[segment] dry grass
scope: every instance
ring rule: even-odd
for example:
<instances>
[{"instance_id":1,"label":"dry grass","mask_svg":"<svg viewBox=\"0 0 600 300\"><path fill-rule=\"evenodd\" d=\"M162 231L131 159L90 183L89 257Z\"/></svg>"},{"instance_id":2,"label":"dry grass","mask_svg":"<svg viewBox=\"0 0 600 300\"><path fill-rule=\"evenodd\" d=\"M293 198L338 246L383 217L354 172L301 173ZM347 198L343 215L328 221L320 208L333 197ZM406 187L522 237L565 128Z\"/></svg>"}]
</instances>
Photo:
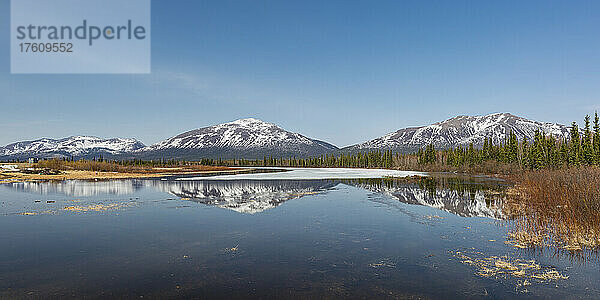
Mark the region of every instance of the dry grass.
<instances>
[{"instance_id":1,"label":"dry grass","mask_svg":"<svg viewBox=\"0 0 600 300\"><path fill-rule=\"evenodd\" d=\"M523 168L517 164L513 163L503 163L495 161L485 161L481 163L476 163L469 165L453 166L439 161L435 163L427 164L418 164L416 157L410 156L397 158L394 159L394 169L419 171L428 172L450 172L470 174L501 175L508 175L519 174L523 172Z\"/></svg>"},{"instance_id":2,"label":"dry grass","mask_svg":"<svg viewBox=\"0 0 600 300\"><path fill-rule=\"evenodd\" d=\"M160 177L165 175L158 173L154 174L150 173L130 173L108 172L82 171L77 170L71 170L65 171L58 175L47 175L31 174L15 173L5 174L8 175L1 183L10 183L27 181L48 180L89 180L96 179L100 180L109 179L142 178Z\"/></svg>"},{"instance_id":3,"label":"dry grass","mask_svg":"<svg viewBox=\"0 0 600 300\"><path fill-rule=\"evenodd\" d=\"M556 170L545 170L523 173L514 179L518 183L511 191L508 204L505 208L505 214L514 221L513 239L522 245L531 244L556 244L563 248L570 250L578 250L582 248L597 249L600 245L600 167L584 167L568 169Z\"/></svg>"},{"instance_id":4,"label":"dry grass","mask_svg":"<svg viewBox=\"0 0 600 300\"><path fill-rule=\"evenodd\" d=\"M46 168L54 170L76 170L98 172L138 173L176 173L202 172L207 171L215 171L232 170L232 168L219 166L208 166L196 164L190 164L174 167L158 166L160 167L144 166L122 165L114 162L82 160L76 161L48 160L43 160L34 165L37 168Z\"/></svg>"},{"instance_id":5,"label":"dry grass","mask_svg":"<svg viewBox=\"0 0 600 300\"><path fill-rule=\"evenodd\" d=\"M533 280L540 282L544 282L555 281L569 278L551 267L543 266L534 260L526 260L505 255L501 256L487 256L480 252L476 251L450 251L450 253L462 263L476 268L476 275L489 278L512 278L525 279L527 283L523 285L530 285Z\"/></svg>"},{"instance_id":6,"label":"dry grass","mask_svg":"<svg viewBox=\"0 0 600 300\"><path fill-rule=\"evenodd\" d=\"M131 206L131 203L113 203L111 204L97 204L85 206L68 206L63 208L63 210L75 212L98 212L111 210L115 210L125 208Z\"/></svg>"},{"instance_id":7,"label":"dry grass","mask_svg":"<svg viewBox=\"0 0 600 300\"><path fill-rule=\"evenodd\" d=\"M17 165L22 169L33 168L42 169L61 170L60 174L52 175L46 175L33 173L13 172L0 173L0 184L5 183L41 180L64 180L77 179L81 180L100 179L144 178L186 174L201 174L227 172L237 173L235 172L250 171L247 169L239 169L227 167L207 166L196 164L190 164L178 166L124 166L116 163L91 161L77 161L47 160L32 165L21 163Z\"/></svg>"},{"instance_id":8,"label":"dry grass","mask_svg":"<svg viewBox=\"0 0 600 300\"><path fill-rule=\"evenodd\" d=\"M89 161L68 161L56 160L43 160L34 165L37 168L47 168L55 170L80 170L96 172L128 172L136 170L138 168L126 167L117 164L105 162Z\"/></svg>"}]
</instances>

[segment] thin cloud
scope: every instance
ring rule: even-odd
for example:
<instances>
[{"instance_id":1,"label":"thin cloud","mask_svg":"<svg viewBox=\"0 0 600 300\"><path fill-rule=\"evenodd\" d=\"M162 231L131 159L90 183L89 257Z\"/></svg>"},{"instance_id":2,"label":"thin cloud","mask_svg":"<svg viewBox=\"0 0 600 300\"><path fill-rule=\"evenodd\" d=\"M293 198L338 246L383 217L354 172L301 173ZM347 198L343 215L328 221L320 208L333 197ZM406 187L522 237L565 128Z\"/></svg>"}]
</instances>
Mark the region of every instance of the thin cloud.
<instances>
[{"instance_id":1,"label":"thin cloud","mask_svg":"<svg viewBox=\"0 0 600 300\"><path fill-rule=\"evenodd\" d=\"M208 81L195 75L181 72L165 71L158 71L151 74L150 78L150 82L153 86L160 85L166 85L170 87L174 88L178 90L184 90L189 92L198 96L206 96L209 86Z\"/></svg>"}]
</instances>

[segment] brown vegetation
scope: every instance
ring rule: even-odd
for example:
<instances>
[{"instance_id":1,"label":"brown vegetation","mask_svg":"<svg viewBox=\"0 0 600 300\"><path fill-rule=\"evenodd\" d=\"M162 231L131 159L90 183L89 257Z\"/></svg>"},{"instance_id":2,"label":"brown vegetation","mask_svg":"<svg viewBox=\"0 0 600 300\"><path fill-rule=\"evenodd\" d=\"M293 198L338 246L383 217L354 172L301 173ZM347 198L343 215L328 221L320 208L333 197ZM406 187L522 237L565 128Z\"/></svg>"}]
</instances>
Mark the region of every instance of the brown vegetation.
<instances>
[{"instance_id":1,"label":"brown vegetation","mask_svg":"<svg viewBox=\"0 0 600 300\"><path fill-rule=\"evenodd\" d=\"M488 256L481 252L473 250L466 250L462 251L450 251L450 253L462 263L474 267L476 270L475 274L481 277L505 280L515 283L515 290L526 292L528 286L537 283L545 283L556 282L560 280L568 279L568 276L562 274L554 268L549 266L544 266L534 260L527 260L509 255L495 256Z\"/></svg>"},{"instance_id":2,"label":"brown vegetation","mask_svg":"<svg viewBox=\"0 0 600 300\"><path fill-rule=\"evenodd\" d=\"M512 175L522 173L523 171L522 167L515 163L506 163L495 161L487 161L477 164L470 164L455 166L441 162L437 162L428 164L418 164L416 157L403 157L395 161L395 169L429 172L446 172L470 174L475 175L475 174L496 175Z\"/></svg>"},{"instance_id":3,"label":"brown vegetation","mask_svg":"<svg viewBox=\"0 0 600 300\"><path fill-rule=\"evenodd\" d=\"M54 170L76 170L98 172L140 173L146 174L167 173L185 173L196 172L217 171L232 170L232 168L220 166L209 166L197 164L187 164L179 166L157 166L135 165L125 165L114 162L86 160L70 161L57 160L43 160L34 165L37 168L46 168Z\"/></svg>"},{"instance_id":4,"label":"brown vegetation","mask_svg":"<svg viewBox=\"0 0 600 300\"><path fill-rule=\"evenodd\" d=\"M52 160L44 160L34 164L16 163L22 171L18 172L0 172L0 183L5 183L40 180L62 180L77 179L81 180L98 179L114 179L160 177L170 175L193 174L222 173L250 171L249 169L239 169L221 166L207 166L196 163L189 163L178 165L162 165L159 163L137 165L120 162L94 161L86 160L74 161Z\"/></svg>"},{"instance_id":5,"label":"brown vegetation","mask_svg":"<svg viewBox=\"0 0 600 300\"><path fill-rule=\"evenodd\" d=\"M9 183L29 181L48 180L91 180L98 179L96 180L115 179L142 178L159 177L163 176L166 174L155 173L157 174L147 173L130 173L108 172L83 171L79 170L67 170L55 175L34 174L18 173L12 173L7 177L3 179L0 183Z\"/></svg>"},{"instance_id":6,"label":"brown vegetation","mask_svg":"<svg viewBox=\"0 0 600 300\"><path fill-rule=\"evenodd\" d=\"M527 172L515 176L516 185L511 191L508 204L505 208L505 212L514 222L513 240L521 237L529 241L521 241L521 244L556 244L566 249L573 250L584 248L595 248L600 247L600 167L581 167L575 168L552 170L543 170Z\"/></svg>"}]
</instances>

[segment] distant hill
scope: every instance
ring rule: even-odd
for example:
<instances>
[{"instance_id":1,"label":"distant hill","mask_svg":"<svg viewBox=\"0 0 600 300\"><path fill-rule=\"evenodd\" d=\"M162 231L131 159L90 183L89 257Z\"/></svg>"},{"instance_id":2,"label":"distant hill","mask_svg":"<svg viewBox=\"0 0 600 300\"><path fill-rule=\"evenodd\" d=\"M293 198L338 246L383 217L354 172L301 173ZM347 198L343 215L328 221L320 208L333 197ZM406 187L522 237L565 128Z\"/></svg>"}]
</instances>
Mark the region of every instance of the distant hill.
<instances>
[{"instance_id":1,"label":"distant hill","mask_svg":"<svg viewBox=\"0 0 600 300\"><path fill-rule=\"evenodd\" d=\"M116 138L106 139L90 136L73 136L68 138L58 139L52 139L46 138L30 141L24 141L11 144L0 148L0 160L19 159L23 160L31 157L40 158L58 158L67 157L90 158L102 156L107 157L111 157L132 152L146 146L136 139L130 139Z\"/></svg>"},{"instance_id":2,"label":"distant hill","mask_svg":"<svg viewBox=\"0 0 600 300\"><path fill-rule=\"evenodd\" d=\"M388 149L401 152L410 152L429 144L433 144L438 148L446 148L458 146L465 146L473 143L475 147L482 147L485 139L490 137L495 145L505 141L510 131L514 132L520 141L525 137L532 141L536 129L539 129L558 138L568 138L568 126L552 123L546 123L530 120L507 113L496 113L482 116L458 116L451 119L426 126L406 128L366 142L343 148L344 152L354 152L381 149Z\"/></svg>"},{"instance_id":3,"label":"distant hill","mask_svg":"<svg viewBox=\"0 0 600 300\"><path fill-rule=\"evenodd\" d=\"M189 131L178 135L153 145L135 151L135 156L143 159L160 158L198 159L203 158L236 158L261 159L265 156L284 157L302 157L317 156L339 150L336 146L325 142L309 138L300 134L287 131L274 124L251 118L226 123Z\"/></svg>"}]
</instances>

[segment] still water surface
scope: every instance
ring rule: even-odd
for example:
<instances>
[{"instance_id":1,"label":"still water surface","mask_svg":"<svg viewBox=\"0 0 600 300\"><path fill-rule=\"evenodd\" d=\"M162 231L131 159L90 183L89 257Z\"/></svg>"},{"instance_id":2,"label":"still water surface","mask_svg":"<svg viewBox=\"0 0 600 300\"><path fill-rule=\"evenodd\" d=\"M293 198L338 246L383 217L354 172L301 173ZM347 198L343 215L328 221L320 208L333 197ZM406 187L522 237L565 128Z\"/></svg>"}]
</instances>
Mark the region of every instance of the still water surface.
<instances>
[{"instance_id":1,"label":"still water surface","mask_svg":"<svg viewBox=\"0 0 600 300\"><path fill-rule=\"evenodd\" d=\"M269 180L238 179L234 180L180 180L176 179L39 182L0 185L0 298L76 297L103 298L115 297L248 298L404 298L408 297L429 298L599 298L600 266L596 260L584 260L547 250L517 249L505 244L508 227L502 217L503 183L484 179L437 178L433 176L427 180L411 181L385 179ZM502 274L490 277L482 276L478 266L468 261L503 256L508 260L535 262L541 272L556 271L567 279L546 280Z\"/></svg>"}]
</instances>

